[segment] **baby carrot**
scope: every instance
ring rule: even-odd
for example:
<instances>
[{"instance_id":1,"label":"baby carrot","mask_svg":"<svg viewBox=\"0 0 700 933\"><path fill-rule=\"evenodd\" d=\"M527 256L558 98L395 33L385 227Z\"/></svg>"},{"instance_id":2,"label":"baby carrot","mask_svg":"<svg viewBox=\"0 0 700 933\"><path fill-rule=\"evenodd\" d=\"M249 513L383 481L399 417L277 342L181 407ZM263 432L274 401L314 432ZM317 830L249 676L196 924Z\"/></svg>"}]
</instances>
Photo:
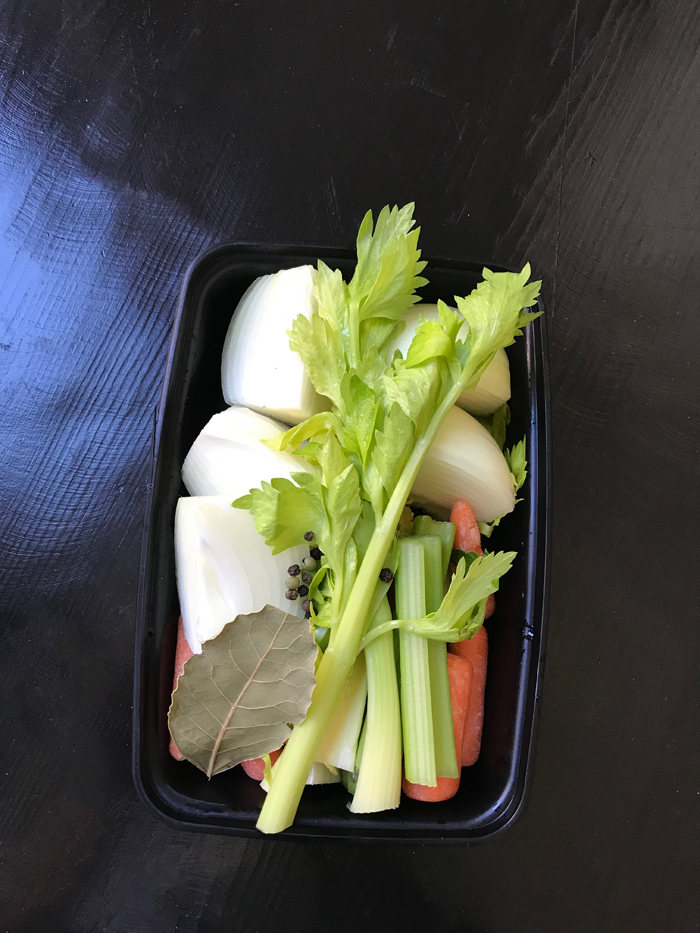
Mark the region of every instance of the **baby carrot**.
<instances>
[{"instance_id":1,"label":"baby carrot","mask_svg":"<svg viewBox=\"0 0 700 933\"><path fill-rule=\"evenodd\" d=\"M264 759L261 757L242 762L241 766L247 775L254 780L259 782L263 780L265 767ZM269 752L271 767L281 755L282 748Z\"/></svg>"},{"instance_id":2,"label":"baby carrot","mask_svg":"<svg viewBox=\"0 0 700 933\"><path fill-rule=\"evenodd\" d=\"M470 696L462 747L462 766L466 767L475 763L479 756L484 714L484 699L488 653L488 638L486 629L482 627L471 639L450 644L448 651L471 662L473 668L472 687Z\"/></svg>"},{"instance_id":3,"label":"baby carrot","mask_svg":"<svg viewBox=\"0 0 700 933\"><path fill-rule=\"evenodd\" d=\"M477 522L470 504L465 499L458 499L454 503L451 511L450 520L455 526L454 548L465 552L474 551L480 556L483 552L481 546L481 537Z\"/></svg>"},{"instance_id":4,"label":"baby carrot","mask_svg":"<svg viewBox=\"0 0 700 933\"><path fill-rule=\"evenodd\" d=\"M471 662L454 654L448 654L448 671L453 724L458 769L461 765L461 754L471 691L472 673ZM402 790L408 797L425 802L436 802L452 798L459 788L460 777L452 778L437 776L437 786L430 786L411 783L404 777L402 783Z\"/></svg>"},{"instance_id":5,"label":"baby carrot","mask_svg":"<svg viewBox=\"0 0 700 933\"><path fill-rule=\"evenodd\" d=\"M193 654L186 639L183 626L182 617L180 617L178 623L174 676L173 681L173 693L176 689L179 677L183 672L185 663ZM170 753L176 760L183 761L185 756L181 754L174 741L171 736L169 748Z\"/></svg>"},{"instance_id":6,"label":"baby carrot","mask_svg":"<svg viewBox=\"0 0 700 933\"><path fill-rule=\"evenodd\" d=\"M483 555L481 543L481 536L476 518L470 505L466 500L460 499L455 501L451 511L450 520L456 527L454 542L454 548L466 552L473 551L479 556ZM487 600L485 612L486 620L493 614L495 607L495 600L494 595L490 594Z\"/></svg>"}]
</instances>

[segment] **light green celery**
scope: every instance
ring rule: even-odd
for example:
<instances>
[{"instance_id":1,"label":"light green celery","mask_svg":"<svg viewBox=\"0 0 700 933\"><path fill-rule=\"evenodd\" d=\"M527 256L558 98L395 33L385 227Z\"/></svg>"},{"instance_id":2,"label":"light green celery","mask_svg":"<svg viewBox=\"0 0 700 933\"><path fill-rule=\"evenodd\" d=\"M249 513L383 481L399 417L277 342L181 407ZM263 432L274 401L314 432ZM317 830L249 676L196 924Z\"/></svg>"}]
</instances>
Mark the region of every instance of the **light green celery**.
<instances>
[{"instance_id":1,"label":"light green celery","mask_svg":"<svg viewBox=\"0 0 700 933\"><path fill-rule=\"evenodd\" d=\"M454 523L437 521L428 515L418 515L414 521L412 535L419 536L434 535L440 537L442 548L442 576L441 587L444 582L447 572L453 547L456 528Z\"/></svg>"},{"instance_id":2,"label":"light green celery","mask_svg":"<svg viewBox=\"0 0 700 933\"><path fill-rule=\"evenodd\" d=\"M361 732L357 747L354 766L352 771L348 771L341 769L339 772L342 783L351 795L355 795L361 762L363 758L366 732L367 719L364 720Z\"/></svg>"},{"instance_id":3,"label":"light green celery","mask_svg":"<svg viewBox=\"0 0 700 933\"><path fill-rule=\"evenodd\" d=\"M447 648L445 643L426 639L427 644L430 678L431 703L434 739L436 773L438 777L459 777L459 772L455 750L454 734L447 657ZM436 612L443 600L442 543L438 536L422 536L418 539L423 542L425 562L425 573L426 613Z\"/></svg>"},{"instance_id":4,"label":"light green celery","mask_svg":"<svg viewBox=\"0 0 700 933\"><path fill-rule=\"evenodd\" d=\"M436 786L436 770L428 645L427 640L410 632L400 630L399 637L401 683L401 708L404 750L404 767L407 780L413 783ZM399 540L399 566L395 581L396 612L401 619L422 619L426 611L424 538L407 537Z\"/></svg>"},{"instance_id":5,"label":"light green celery","mask_svg":"<svg viewBox=\"0 0 700 933\"><path fill-rule=\"evenodd\" d=\"M305 720L295 728L275 766L277 770L276 778L263 804L257 826L260 831L268 833L280 832L292 824L316 750L357 655L374 595L376 581L395 536L395 531L407 499L422 463L447 413L455 403L471 373L467 364L461 377L447 395L418 439L395 487L383 515L371 539L339 625L335 642L325 653L316 673L317 682Z\"/></svg>"},{"instance_id":6,"label":"light green celery","mask_svg":"<svg viewBox=\"0 0 700 933\"><path fill-rule=\"evenodd\" d=\"M358 558L356 542L351 538L348 542L344 559L344 566L342 572L337 572L334 587L333 600L331 608L331 617L329 622L330 632L330 643L332 644L334 639L338 621L347 602L356 578Z\"/></svg>"},{"instance_id":7,"label":"light green celery","mask_svg":"<svg viewBox=\"0 0 700 933\"><path fill-rule=\"evenodd\" d=\"M367 696L367 679L365 665L365 656L362 652L357 658L352 672L346 683L334 712L317 751L316 760L334 768L338 768L348 771L354 770L356 751L363 720Z\"/></svg>"},{"instance_id":8,"label":"light green celery","mask_svg":"<svg viewBox=\"0 0 700 933\"><path fill-rule=\"evenodd\" d=\"M400 802L402 749L401 718L394 651L393 632L375 639L364 653L366 661L368 692L367 714L363 734L363 746L361 759L358 748L359 774L353 799L349 806L350 811L360 813L375 812L398 807ZM386 595L374 615L372 625L380 624L391 619L391 611Z\"/></svg>"}]
</instances>

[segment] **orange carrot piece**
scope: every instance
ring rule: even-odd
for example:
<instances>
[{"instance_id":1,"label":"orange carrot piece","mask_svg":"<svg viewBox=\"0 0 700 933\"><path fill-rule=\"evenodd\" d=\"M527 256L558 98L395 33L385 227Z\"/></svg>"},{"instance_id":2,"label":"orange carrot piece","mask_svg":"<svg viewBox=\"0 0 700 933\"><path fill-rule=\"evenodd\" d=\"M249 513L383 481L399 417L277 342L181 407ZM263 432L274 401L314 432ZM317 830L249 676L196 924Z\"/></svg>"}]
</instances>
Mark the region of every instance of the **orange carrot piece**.
<instances>
[{"instance_id":1,"label":"orange carrot piece","mask_svg":"<svg viewBox=\"0 0 700 933\"><path fill-rule=\"evenodd\" d=\"M454 544L454 548L466 552L475 551L480 557L483 553L481 543L481 536L476 518L470 505L466 500L459 499L454 502L449 520L456 525Z\"/></svg>"},{"instance_id":2,"label":"orange carrot piece","mask_svg":"<svg viewBox=\"0 0 700 933\"><path fill-rule=\"evenodd\" d=\"M448 673L450 685L450 695L453 717L453 722L457 763L458 767L462 767L462 752L473 679L473 665L470 661L455 654L448 653Z\"/></svg>"},{"instance_id":3,"label":"orange carrot piece","mask_svg":"<svg viewBox=\"0 0 700 933\"><path fill-rule=\"evenodd\" d=\"M242 761L241 766L247 775L254 780L258 782L262 781L264 777L265 763L263 757ZM280 756L282 748L269 752L271 764L272 766Z\"/></svg>"},{"instance_id":4,"label":"orange carrot piece","mask_svg":"<svg viewBox=\"0 0 700 933\"><path fill-rule=\"evenodd\" d=\"M484 711L484 699L488 654L488 638L486 629L482 627L470 640L453 643L448 646L448 651L470 661L473 667L472 686L462 747L462 766L466 767L476 763L480 751Z\"/></svg>"},{"instance_id":5,"label":"orange carrot piece","mask_svg":"<svg viewBox=\"0 0 700 933\"><path fill-rule=\"evenodd\" d=\"M484 554L481 544L481 536L475 516L469 503L465 500L456 500L451 511L450 521L454 523L456 527L454 543L454 548L467 552L472 551L480 556ZM495 595L489 594L485 609L485 619L489 619L495 609Z\"/></svg>"},{"instance_id":6,"label":"orange carrot piece","mask_svg":"<svg viewBox=\"0 0 700 933\"><path fill-rule=\"evenodd\" d=\"M454 654L448 654L448 671L457 763L461 768L461 752L468 710L472 679L472 663ZM402 783L402 790L409 798L425 802L436 802L449 799L455 795L459 787L460 778L438 777L436 787L411 783L404 776Z\"/></svg>"},{"instance_id":7,"label":"orange carrot piece","mask_svg":"<svg viewBox=\"0 0 700 933\"><path fill-rule=\"evenodd\" d=\"M178 625L174 675L173 682L173 693L177 687L179 676L183 673L185 663L193 654L185 636L182 618L180 616ZM180 761L185 760L185 756L181 754L174 741L171 736L169 748L170 753L175 759Z\"/></svg>"}]
</instances>

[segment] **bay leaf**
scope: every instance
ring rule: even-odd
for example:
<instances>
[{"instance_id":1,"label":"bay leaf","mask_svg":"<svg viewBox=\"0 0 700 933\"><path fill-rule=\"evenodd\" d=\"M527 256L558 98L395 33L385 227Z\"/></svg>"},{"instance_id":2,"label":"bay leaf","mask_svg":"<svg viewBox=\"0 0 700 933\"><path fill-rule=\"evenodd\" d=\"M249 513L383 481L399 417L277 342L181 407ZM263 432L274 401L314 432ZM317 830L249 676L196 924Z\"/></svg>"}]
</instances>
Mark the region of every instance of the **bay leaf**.
<instances>
[{"instance_id":1,"label":"bay leaf","mask_svg":"<svg viewBox=\"0 0 700 933\"><path fill-rule=\"evenodd\" d=\"M186 663L174 692L168 718L171 734L181 753L210 777L249 759L259 757L280 747L291 733L290 725L301 724L306 714L315 684L314 667L318 650L308 620L285 612L270 604L257 612L240 615L226 625L218 636L202 644L202 653L193 655Z\"/></svg>"}]
</instances>

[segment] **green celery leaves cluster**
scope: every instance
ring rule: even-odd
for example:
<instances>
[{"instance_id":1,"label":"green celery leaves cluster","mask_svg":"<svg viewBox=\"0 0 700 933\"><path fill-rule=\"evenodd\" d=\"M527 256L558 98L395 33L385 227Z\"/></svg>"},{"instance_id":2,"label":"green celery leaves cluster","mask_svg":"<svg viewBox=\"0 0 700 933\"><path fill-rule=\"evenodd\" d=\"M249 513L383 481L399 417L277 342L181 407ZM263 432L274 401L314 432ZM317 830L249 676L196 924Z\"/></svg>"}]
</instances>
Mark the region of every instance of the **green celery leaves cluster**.
<instances>
[{"instance_id":1,"label":"green celery leaves cluster","mask_svg":"<svg viewBox=\"0 0 700 933\"><path fill-rule=\"evenodd\" d=\"M403 314L420 299L414 292L428 281L420 275L425 266L418 245L419 229L414 228L412 203L402 208L383 208L374 227L371 210L364 218L357 237L357 268L349 283L319 260L315 284L316 311L310 320L300 314L289 333L291 348L300 354L315 389L333 402L333 410L315 415L268 444L293 451L319 469L315 474L300 472L288 479L275 479L235 501L234 506L252 511L257 529L276 553L303 542L304 533L312 529L326 560L311 592L320 606L318 623L337 623L343 598L332 612L333 600L354 576L368 541L379 522L419 437L424 433L441 404L458 383L473 389L498 348L509 345L535 315L522 311L536 302L540 283L527 284L529 265L520 274L484 272L484 280L466 298L455 298L461 315L439 301L439 321L423 320L404 359L398 350L393 360L386 360L386 348L404 328Z\"/></svg>"}]
</instances>

